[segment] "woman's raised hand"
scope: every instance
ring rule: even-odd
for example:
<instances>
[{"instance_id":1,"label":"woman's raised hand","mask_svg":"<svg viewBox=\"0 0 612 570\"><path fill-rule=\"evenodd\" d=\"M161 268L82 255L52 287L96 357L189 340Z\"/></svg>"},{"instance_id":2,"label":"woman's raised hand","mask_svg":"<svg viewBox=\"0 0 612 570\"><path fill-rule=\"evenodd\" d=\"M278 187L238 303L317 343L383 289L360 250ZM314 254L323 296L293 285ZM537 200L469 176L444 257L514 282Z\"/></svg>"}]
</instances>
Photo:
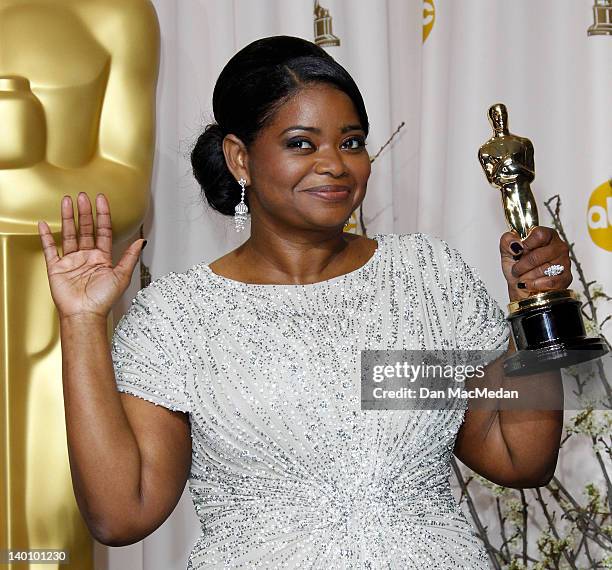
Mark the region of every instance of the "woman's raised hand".
<instances>
[{"instance_id":1,"label":"woman's raised hand","mask_svg":"<svg viewBox=\"0 0 612 570\"><path fill-rule=\"evenodd\" d=\"M61 202L62 228L61 226L63 256L59 256L53 236L46 222L39 220L38 227L44 253L52 298L57 308L60 318L95 315L106 318L114 305L128 287L145 240L138 239L127 248L117 265L113 269L112 260L112 230L109 204L103 193L96 196L96 228L94 228L92 208L89 198L86 193L80 192L77 199L77 205L79 226L78 235L75 225L72 197L64 196Z\"/></svg>"}]
</instances>

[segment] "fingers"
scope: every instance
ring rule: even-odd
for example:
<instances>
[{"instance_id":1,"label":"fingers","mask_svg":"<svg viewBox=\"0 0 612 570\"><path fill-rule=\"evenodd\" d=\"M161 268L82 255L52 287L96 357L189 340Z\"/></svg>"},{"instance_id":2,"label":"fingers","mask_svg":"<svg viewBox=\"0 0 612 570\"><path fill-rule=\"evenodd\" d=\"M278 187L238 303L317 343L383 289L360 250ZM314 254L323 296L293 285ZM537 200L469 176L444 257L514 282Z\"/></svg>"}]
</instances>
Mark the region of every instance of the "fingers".
<instances>
[{"instance_id":1,"label":"fingers","mask_svg":"<svg viewBox=\"0 0 612 570\"><path fill-rule=\"evenodd\" d=\"M535 249L549 244L555 238L559 239L556 231L551 228L543 226L536 226L522 242L525 249Z\"/></svg>"},{"instance_id":2,"label":"fingers","mask_svg":"<svg viewBox=\"0 0 612 570\"><path fill-rule=\"evenodd\" d=\"M62 198L61 205L61 214L62 226L61 230L62 240L62 255L70 254L78 249L77 236L74 218L74 214L72 200L70 196L67 195Z\"/></svg>"},{"instance_id":3,"label":"fingers","mask_svg":"<svg viewBox=\"0 0 612 570\"><path fill-rule=\"evenodd\" d=\"M571 260L569 254L569 246L562 240L554 229L541 226L537 226L528 237L521 241L511 231L504 234L500 240L500 250L506 267L505 274L510 286L519 288L526 293L530 293L566 289L572 281L571 266ZM544 272L552 265L560 265L565 269L561 274L548 277Z\"/></svg>"},{"instance_id":4,"label":"fingers","mask_svg":"<svg viewBox=\"0 0 612 570\"><path fill-rule=\"evenodd\" d=\"M569 264L567 258L563 255L552 260L548 261L532 270L520 276L519 281L525 284L525 289L529 291L543 291L565 289L569 286L572 280L572 276ZM560 265L564 267L564 271L560 274L552 277L547 276L544 271L552 265Z\"/></svg>"},{"instance_id":5,"label":"fingers","mask_svg":"<svg viewBox=\"0 0 612 570\"><path fill-rule=\"evenodd\" d=\"M110 209L107 199L104 194L99 193L96 197L96 223L97 227L96 232L96 247L110 256L112 256L112 227Z\"/></svg>"},{"instance_id":6,"label":"fingers","mask_svg":"<svg viewBox=\"0 0 612 570\"><path fill-rule=\"evenodd\" d=\"M521 277L520 283L524 283L525 287L522 289L531 292L538 292L567 289L571 283L573 279L571 272L566 268L563 273L557 276L550 277L546 276L539 277L532 279Z\"/></svg>"},{"instance_id":7,"label":"fingers","mask_svg":"<svg viewBox=\"0 0 612 570\"><path fill-rule=\"evenodd\" d=\"M503 234L500 240L500 252L505 256L514 257L528 251L544 247L553 242L563 243L554 229L542 226L536 226L523 241L513 232L507 232ZM513 249L512 243L516 244Z\"/></svg>"},{"instance_id":8,"label":"fingers","mask_svg":"<svg viewBox=\"0 0 612 570\"><path fill-rule=\"evenodd\" d=\"M564 273L558 276L550 277L545 276L537 279L531 282L526 282L526 287L529 291L531 289L535 291L562 290L568 288L573 279L572 274L567 272L567 269Z\"/></svg>"},{"instance_id":9,"label":"fingers","mask_svg":"<svg viewBox=\"0 0 612 570\"><path fill-rule=\"evenodd\" d=\"M47 268L58 261L60 260L57 250L56 244L52 234L48 225L45 221L38 221L38 229L41 240L44 255Z\"/></svg>"},{"instance_id":10,"label":"fingers","mask_svg":"<svg viewBox=\"0 0 612 570\"><path fill-rule=\"evenodd\" d=\"M129 282L135 267L139 260L140 254L143 248L143 244L147 240L139 239L128 247L125 251L114 269L114 271L122 282L125 283Z\"/></svg>"},{"instance_id":11,"label":"fingers","mask_svg":"<svg viewBox=\"0 0 612 570\"><path fill-rule=\"evenodd\" d=\"M75 223L72 199L69 195L63 197L61 203L61 221L62 248L64 256L80 249L93 249L97 247L109 255L112 256L112 229L109 206L106 197L101 193L96 196L97 224L97 245L94 241L94 232L93 215L90 201L86 193L80 192L77 198L77 204L79 215L79 224L78 235ZM41 221L38 225L46 261L48 263L60 260L54 239L46 222Z\"/></svg>"},{"instance_id":12,"label":"fingers","mask_svg":"<svg viewBox=\"0 0 612 570\"><path fill-rule=\"evenodd\" d=\"M78 233L78 249L94 249L95 247L94 230L93 217L91 205L89 198L85 192L80 192L77 198L77 204L79 224Z\"/></svg>"},{"instance_id":13,"label":"fingers","mask_svg":"<svg viewBox=\"0 0 612 570\"><path fill-rule=\"evenodd\" d=\"M511 271L513 276L517 278L522 277L527 273L536 270L540 272L538 276L543 276L543 271L551 264L551 260L563 257L563 263L558 263L567 267L565 257L566 253L561 243L554 243L532 250L528 250L524 252L513 266Z\"/></svg>"},{"instance_id":14,"label":"fingers","mask_svg":"<svg viewBox=\"0 0 612 570\"><path fill-rule=\"evenodd\" d=\"M524 250L524 247L519 237L514 232L505 232L500 239L500 252L502 256L511 258L515 260L518 259Z\"/></svg>"}]
</instances>

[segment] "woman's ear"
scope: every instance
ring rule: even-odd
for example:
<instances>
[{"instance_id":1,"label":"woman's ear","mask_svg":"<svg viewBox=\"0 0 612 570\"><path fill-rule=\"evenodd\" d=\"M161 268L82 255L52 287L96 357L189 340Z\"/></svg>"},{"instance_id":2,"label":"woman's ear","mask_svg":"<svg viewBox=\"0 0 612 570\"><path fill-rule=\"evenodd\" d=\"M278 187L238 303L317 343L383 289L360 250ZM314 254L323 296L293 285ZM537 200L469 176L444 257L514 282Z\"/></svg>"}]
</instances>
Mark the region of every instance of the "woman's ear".
<instances>
[{"instance_id":1,"label":"woman's ear","mask_svg":"<svg viewBox=\"0 0 612 570\"><path fill-rule=\"evenodd\" d=\"M250 185L250 175L248 167L248 152L243 142L235 135L230 133L226 135L223 141L223 151L228 168L236 180L243 178L247 181L247 185Z\"/></svg>"}]
</instances>

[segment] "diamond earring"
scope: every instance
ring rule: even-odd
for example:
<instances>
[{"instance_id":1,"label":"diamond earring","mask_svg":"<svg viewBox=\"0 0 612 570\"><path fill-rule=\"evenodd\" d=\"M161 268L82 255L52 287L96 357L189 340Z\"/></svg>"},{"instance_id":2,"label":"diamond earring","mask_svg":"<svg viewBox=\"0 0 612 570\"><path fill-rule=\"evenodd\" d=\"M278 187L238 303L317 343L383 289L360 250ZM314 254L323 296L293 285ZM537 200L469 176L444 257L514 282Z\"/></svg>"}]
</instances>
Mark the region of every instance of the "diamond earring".
<instances>
[{"instance_id":1,"label":"diamond earring","mask_svg":"<svg viewBox=\"0 0 612 570\"><path fill-rule=\"evenodd\" d=\"M235 208L235 228L238 233L243 230L246 219L247 219L248 209L244 201L244 198L246 181L244 178L240 178L238 181L242 188L241 200Z\"/></svg>"}]
</instances>

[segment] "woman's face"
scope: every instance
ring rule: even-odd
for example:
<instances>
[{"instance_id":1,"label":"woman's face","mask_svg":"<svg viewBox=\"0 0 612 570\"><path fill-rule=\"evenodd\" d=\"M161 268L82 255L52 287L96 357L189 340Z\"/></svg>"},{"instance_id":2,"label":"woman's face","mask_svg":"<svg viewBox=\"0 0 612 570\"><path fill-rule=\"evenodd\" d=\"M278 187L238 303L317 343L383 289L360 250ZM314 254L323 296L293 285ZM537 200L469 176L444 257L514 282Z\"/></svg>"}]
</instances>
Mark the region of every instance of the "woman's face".
<instances>
[{"instance_id":1,"label":"woman's face","mask_svg":"<svg viewBox=\"0 0 612 570\"><path fill-rule=\"evenodd\" d=\"M247 189L251 215L251 227L259 223L277 232L301 230L341 229L351 214L363 202L371 169L369 155L365 146L365 134L353 103L344 92L324 84L302 89L277 111L271 122L261 131L248 150L247 160L250 185ZM349 192L333 201L327 200L308 190L319 186L343 187Z\"/></svg>"}]
</instances>

